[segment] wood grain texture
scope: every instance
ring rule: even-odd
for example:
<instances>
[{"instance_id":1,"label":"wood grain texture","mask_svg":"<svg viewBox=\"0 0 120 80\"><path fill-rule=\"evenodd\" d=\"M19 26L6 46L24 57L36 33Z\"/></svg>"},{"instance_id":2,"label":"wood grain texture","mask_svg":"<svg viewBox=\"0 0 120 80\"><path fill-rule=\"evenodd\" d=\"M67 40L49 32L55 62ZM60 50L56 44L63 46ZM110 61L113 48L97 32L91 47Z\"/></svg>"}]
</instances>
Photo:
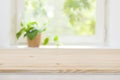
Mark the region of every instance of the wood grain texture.
<instances>
[{"instance_id":1,"label":"wood grain texture","mask_svg":"<svg viewBox=\"0 0 120 80\"><path fill-rule=\"evenodd\" d=\"M21 72L19 73L23 72L48 73L120 73L120 50L118 49L1 49L0 52L0 72L8 72L6 73L13 72Z\"/></svg>"}]
</instances>

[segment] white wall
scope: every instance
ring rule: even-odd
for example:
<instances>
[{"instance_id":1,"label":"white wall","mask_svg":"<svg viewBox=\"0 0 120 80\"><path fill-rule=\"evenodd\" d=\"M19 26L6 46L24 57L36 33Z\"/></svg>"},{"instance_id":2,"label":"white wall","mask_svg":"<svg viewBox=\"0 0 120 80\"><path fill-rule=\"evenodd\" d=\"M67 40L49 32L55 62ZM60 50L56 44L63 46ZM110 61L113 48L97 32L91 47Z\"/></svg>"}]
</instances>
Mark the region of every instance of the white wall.
<instances>
[{"instance_id":1,"label":"white wall","mask_svg":"<svg viewBox=\"0 0 120 80\"><path fill-rule=\"evenodd\" d=\"M10 16L11 12L10 14L11 9L10 8L10 3L9 5L10 1L11 0L2 0L0 3L0 47L5 47L9 46L9 43L10 39L9 41L10 37L9 39L10 35L10 24L11 26L10 20Z\"/></svg>"},{"instance_id":2,"label":"white wall","mask_svg":"<svg viewBox=\"0 0 120 80\"><path fill-rule=\"evenodd\" d=\"M15 29L12 28L15 28L16 22L16 18L15 20L16 16L15 18L16 14L16 10L15 12L16 7L15 6L15 1L17 0L2 0L0 3L0 48L2 48L9 47L11 43L14 43L11 41L15 41L15 39L16 38L9 35L14 34L14 37L15 35Z\"/></svg>"},{"instance_id":3,"label":"white wall","mask_svg":"<svg viewBox=\"0 0 120 80\"><path fill-rule=\"evenodd\" d=\"M69 75L47 75L39 74L41 75L36 74L38 75L34 75L30 74L32 75L0 75L0 80L120 80L120 76L118 75L81 75L83 74L77 75L79 74L75 75L71 75L73 74Z\"/></svg>"},{"instance_id":4,"label":"white wall","mask_svg":"<svg viewBox=\"0 0 120 80\"><path fill-rule=\"evenodd\" d=\"M108 0L110 4L109 7L109 20L108 33L108 41L110 46L120 48L120 0Z\"/></svg>"}]
</instances>

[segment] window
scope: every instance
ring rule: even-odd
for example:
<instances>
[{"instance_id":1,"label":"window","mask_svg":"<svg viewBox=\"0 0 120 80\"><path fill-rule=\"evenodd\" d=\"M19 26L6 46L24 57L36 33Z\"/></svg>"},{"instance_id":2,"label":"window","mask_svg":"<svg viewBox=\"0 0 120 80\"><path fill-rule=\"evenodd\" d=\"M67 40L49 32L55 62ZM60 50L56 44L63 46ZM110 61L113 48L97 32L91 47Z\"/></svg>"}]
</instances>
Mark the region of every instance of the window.
<instances>
[{"instance_id":1,"label":"window","mask_svg":"<svg viewBox=\"0 0 120 80\"><path fill-rule=\"evenodd\" d=\"M58 35L60 39L60 42L64 45L82 45L99 44L103 44L105 35L104 36L105 30L104 31L105 26L104 24L105 6L105 0L56 0L58 1L54 0L20 0L20 2L18 1L19 6L18 13L18 25L20 21L26 22L30 20L36 20L38 21L40 26L44 26L42 25L46 23L47 31L41 35L45 36L51 36ZM18 42L20 43L24 43L24 40L22 39ZM52 45L52 42L51 43Z\"/></svg>"}]
</instances>

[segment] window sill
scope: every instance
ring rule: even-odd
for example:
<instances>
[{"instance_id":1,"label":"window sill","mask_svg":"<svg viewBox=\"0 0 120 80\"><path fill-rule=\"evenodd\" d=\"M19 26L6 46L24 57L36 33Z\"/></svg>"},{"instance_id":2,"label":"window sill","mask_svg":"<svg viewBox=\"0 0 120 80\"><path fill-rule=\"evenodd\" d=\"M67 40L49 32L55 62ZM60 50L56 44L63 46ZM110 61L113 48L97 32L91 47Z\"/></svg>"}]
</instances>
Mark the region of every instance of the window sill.
<instances>
[{"instance_id":1,"label":"window sill","mask_svg":"<svg viewBox=\"0 0 120 80\"><path fill-rule=\"evenodd\" d=\"M91 46L92 45L88 46L80 46L76 45L78 46L75 45L71 46L73 45L70 45L66 46L41 46L38 48L35 49L120 49L115 47L110 47L101 45L97 46L99 45L95 45ZM31 49L31 48L25 45L18 45L20 46L11 47L9 48L17 49L15 48L23 49L26 48L24 49L28 48L26 49ZM33 49L34 49L34 48L33 47Z\"/></svg>"},{"instance_id":2,"label":"window sill","mask_svg":"<svg viewBox=\"0 0 120 80\"><path fill-rule=\"evenodd\" d=\"M93 49L95 48L89 49L84 49L60 48L54 48L50 49L46 48L35 49L29 48L19 48L17 49L0 49L0 70L1 74L3 72L12 73L16 72L18 73L22 72L27 73L27 72L40 73L120 73L120 50L118 49L111 49L105 48Z\"/></svg>"},{"instance_id":3,"label":"window sill","mask_svg":"<svg viewBox=\"0 0 120 80\"><path fill-rule=\"evenodd\" d=\"M67 49L72 49L70 48L75 49L89 49L102 48L106 48L104 47L92 46L74 46L68 45L70 46L41 46L38 48L45 49L64 49L62 48ZM20 45L22 46L18 46L15 48L28 48L29 50L29 47L25 45Z\"/></svg>"}]
</instances>

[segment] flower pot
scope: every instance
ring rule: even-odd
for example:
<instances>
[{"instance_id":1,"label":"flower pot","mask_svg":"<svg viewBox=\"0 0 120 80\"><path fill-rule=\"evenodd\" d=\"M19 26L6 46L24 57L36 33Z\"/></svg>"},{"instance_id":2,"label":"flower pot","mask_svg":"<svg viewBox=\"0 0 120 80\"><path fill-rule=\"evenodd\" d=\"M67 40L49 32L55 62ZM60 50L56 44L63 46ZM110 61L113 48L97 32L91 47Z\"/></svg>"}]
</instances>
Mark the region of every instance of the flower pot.
<instances>
[{"instance_id":1,"label":"flower pot","mask_svg":"<svg viewBox=\"0 0 120 80\"><path fill-rule=\"evenodd\" d=\"M40 46L41 38L41 34L39 34L32 40L31 41L28 37L27 39L28 45L30 47L39 47Z\"/></svg>"}]
</instances>

